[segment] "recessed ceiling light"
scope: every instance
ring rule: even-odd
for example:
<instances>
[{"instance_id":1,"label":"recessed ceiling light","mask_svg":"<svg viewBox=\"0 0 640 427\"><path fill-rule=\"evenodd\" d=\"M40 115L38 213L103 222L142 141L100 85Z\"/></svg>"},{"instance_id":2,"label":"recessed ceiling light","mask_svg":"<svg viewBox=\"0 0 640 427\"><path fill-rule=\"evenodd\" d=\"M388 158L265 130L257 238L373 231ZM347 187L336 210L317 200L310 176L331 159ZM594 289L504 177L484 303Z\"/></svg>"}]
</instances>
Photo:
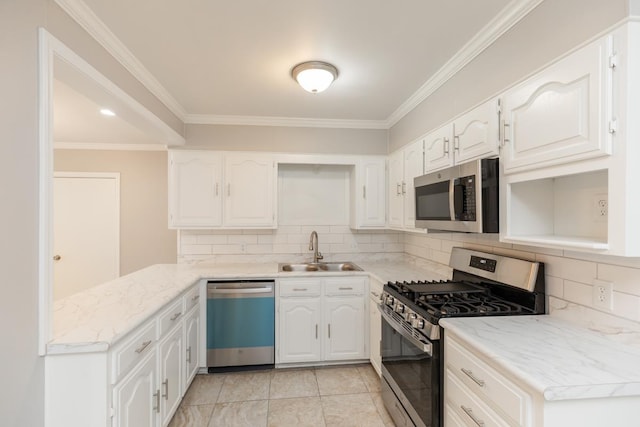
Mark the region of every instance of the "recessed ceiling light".
<instances>
[{"instance_id":1,"label":"recessed ceiling light","mask_svg":"<svg viewBox=\"0 0 640 427\"><path fill-rule=\"evenodd\" d=\"M100 113L106 116L113 116L117 115L111 110L106 108L104 108L100 110Z\"/></svg>"},{"instance_id":2,"label":"recessed ceiling light","mask_svg":"<svg viewBox=\"0 0 640 427\"><path fill-rule=\"evenodd\" d=\"M305 90L312 93L318 93L327 89L338 76L338 71L336 67L329 63L318 61L310 61L296 65L291 72L292 76L300 85Z\"/></svg>"}]
</instances>

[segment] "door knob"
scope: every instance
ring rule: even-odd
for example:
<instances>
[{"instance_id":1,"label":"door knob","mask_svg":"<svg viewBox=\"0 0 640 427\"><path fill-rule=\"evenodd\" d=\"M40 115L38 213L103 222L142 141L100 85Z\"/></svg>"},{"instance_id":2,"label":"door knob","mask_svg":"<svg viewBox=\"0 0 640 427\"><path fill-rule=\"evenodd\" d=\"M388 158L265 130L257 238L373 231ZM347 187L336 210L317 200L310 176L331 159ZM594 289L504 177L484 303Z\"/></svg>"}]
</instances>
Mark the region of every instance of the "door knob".
<instances>
[{"instance_id":1,"label":"door knob","mask_svg":"<svg viewBox=\"0 0 640 427\"><path fill-rule=\"evenodd\" d=\"M54 261L59 261L61 258L61 256L59 255L54 255L53 258Z\"/></svg>"}]
</instances>

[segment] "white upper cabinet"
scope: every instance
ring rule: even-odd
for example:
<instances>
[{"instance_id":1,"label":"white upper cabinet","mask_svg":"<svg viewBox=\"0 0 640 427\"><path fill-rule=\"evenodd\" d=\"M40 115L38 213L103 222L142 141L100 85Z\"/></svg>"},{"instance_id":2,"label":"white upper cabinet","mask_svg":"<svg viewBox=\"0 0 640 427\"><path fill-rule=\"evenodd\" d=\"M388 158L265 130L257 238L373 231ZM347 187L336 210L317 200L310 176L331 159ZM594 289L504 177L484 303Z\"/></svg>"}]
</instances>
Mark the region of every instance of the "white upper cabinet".
<instances>
[{"instance_id":1,"label":"white upper cabinet","mask_svg":"<svg viewBox=\"0 0 640 427\"><path fill-rule=\"evenodd\" d=\"M386 193L385 189L386 167L386 157L382 157L372 156L361 159L355 166L355 184L353 188L351 218L351 228L357 229L376 228L383 228L386 223Z\"/></svg>"},{"instance_id":2,"label":"white upper cabinet","mask_svg":"<svg viewBox=\"0 0 640 427\"><path fill-rule=\"evenodd\" d=\"M610 66L610 48L611 38L605 37L569 55L506 93L504 100L505 145L502 156L505 173L533 169L611 154L612 138L609 131L616 127L611 118L612 74Z\"/></svg>"},{"instance_id":3,"label":"white upper cabinet","mask_svg":"<svg viewBox=\"0 0 640 427\"><path fill-rule=\"evenodd\" d=\"M498 100L493 99L477 107L460 117L453 122L453 147L456 164L492 156L498 154L499 148L499 109Z\"/></svg>"},{"instance_id":4,"label":"white upper cabinet","mask_svg":"<svg viewBox=\"0 0 640 427\"><path fill-rule=\"evenodd\" d=\"M224 224L228 226L246 227L275 227L275 191L276 169L275 162L272 156L252 153L225 154L224 176L225 180Z\"/></svg>"},{"instance_id":5,"label":"white upper cabinet","mask_svg":"<svg viewBox=\"0 0 640 427\"><path fill-rule=\"evenodd\" d=\"M453 165L454 157L452 150L453 129L450 123L428 134L425 138L425 160L424 169L425 173L436 170L445 168Z\"/></svg>"},{"instance_id":6,"label":"white upper cabinet","mask_svg":"<svg viewBox=\"0 0 640 427\"><path fill-rule=\"evenodd\" d=\"M169 151L169 224L171 228L193 227L191 228L220 226L222 222L222 201L221 197L222 185L222 157L220 153L208 151L183 151Z\"/></svg>"},{"instance_id":7,"label":"white upper cabinet","mask_svg":"<svg viewBox=\"0 0 640 427\"><path fill-rule=\"evenodd\" d=\"M494 156L499 153L499 114L498 99L492 99L471 110L450 123L428 134L425 138L425 173L431 172L476 159Z\"/></svg>"},{"instance_id":8,"label":"white upper cabinet","mask_svg":"<svg viewBox=\"0 0 640 427\"><path fill-rule=\"evenodd\" d=\"M169 224L171 228L275 228L276 170L275 163L271 155L251 153L225 153L209 151L183 150L169 152Z\"/></svg>"},{"instance_id":9,"label":"white upper cabinet","mask_svg":"<svg viewBox=\"0 0 640 427\"><path fill-rule=\"evenodd\" d=\"M420 139L389 155L388 208L388 216L389 214L388 227L396 229L415 229L415 205L414 186L413 182L414 178L423 174L424 158L424 140Z\"/></svg>"}]
</instances>

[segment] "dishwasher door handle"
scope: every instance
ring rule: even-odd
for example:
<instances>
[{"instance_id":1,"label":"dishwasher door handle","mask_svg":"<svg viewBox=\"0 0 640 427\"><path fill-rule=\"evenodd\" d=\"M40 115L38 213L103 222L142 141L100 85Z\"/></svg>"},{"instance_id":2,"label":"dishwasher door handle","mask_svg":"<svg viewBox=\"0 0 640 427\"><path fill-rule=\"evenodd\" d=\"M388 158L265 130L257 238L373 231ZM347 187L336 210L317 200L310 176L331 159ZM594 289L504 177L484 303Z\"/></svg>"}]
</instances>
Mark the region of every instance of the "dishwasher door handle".
<instances>
[{"instance_id":1,"label":"dishwasher door handle","mask_svg":"<svg viewBox=\"0 0 640 427\"><path fill-rule=\"evenodd\" d=\"M240 295L245 294L273 294L273 287L256 287L254 288L210 288L207 290L208 296L223 295L236 294Z\"/></svg>"}]
</instances>

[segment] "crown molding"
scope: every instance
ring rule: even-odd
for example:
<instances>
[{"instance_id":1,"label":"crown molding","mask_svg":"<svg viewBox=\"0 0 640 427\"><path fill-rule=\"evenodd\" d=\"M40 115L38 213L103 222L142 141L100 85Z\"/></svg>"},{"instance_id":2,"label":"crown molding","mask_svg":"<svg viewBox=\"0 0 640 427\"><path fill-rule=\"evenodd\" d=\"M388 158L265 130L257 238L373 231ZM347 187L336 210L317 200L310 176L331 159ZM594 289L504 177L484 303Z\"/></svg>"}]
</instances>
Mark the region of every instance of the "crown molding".
<instances>
[{"instance_id":1,"label":"crown molding","mask_svg":"<svg viewBox=\"0 0 640 427\"><path fill-rule=\"evenodd\" d=\"M171 95L153 75L99 18L82 0L55 0L56 3L68 14L138 80L154 95L174 114L181 120L184 121L184 117L187 113L180 103Z\"/></svg>"},{"instance_id":2,"label":"crown molding","mask_svg":"<svg viewBox=\"0 0 640 427\"><path fill-rule=\"evenodd\" d=\"M187 114L185 117L185 124L236 125L257 126L307 127L326 128L365 129L381 129L385 130L389 128L389 123L385 120L354 120L332 119L301 118L289 117L251 116L215 115L209 115Z\"/></svg>"},{"instance_id":3,"label":"crown molding","mask_svg":"<svg viewBox=\"0 0 640 427\"><path fill-rule=\"evenodd\" d=\"M94 143L72 142L64 142L54 142L53 148L57 150L106 150L129 151L168 151L168 145L158 144L138 144L116 143Z\"/></svg>"},{"instance_id":4,"label":"crown molding","mask_svg":"<svg viewBox=\"0 0 640 427\"><path fill-rule=\"evenodd\" d=\"M513 0L493 19L486 25L412 95L387 118L389 128L393 126L411 111L443 85L458 72L506 32L544 0Z\"/></svg>"}]
</instances>

